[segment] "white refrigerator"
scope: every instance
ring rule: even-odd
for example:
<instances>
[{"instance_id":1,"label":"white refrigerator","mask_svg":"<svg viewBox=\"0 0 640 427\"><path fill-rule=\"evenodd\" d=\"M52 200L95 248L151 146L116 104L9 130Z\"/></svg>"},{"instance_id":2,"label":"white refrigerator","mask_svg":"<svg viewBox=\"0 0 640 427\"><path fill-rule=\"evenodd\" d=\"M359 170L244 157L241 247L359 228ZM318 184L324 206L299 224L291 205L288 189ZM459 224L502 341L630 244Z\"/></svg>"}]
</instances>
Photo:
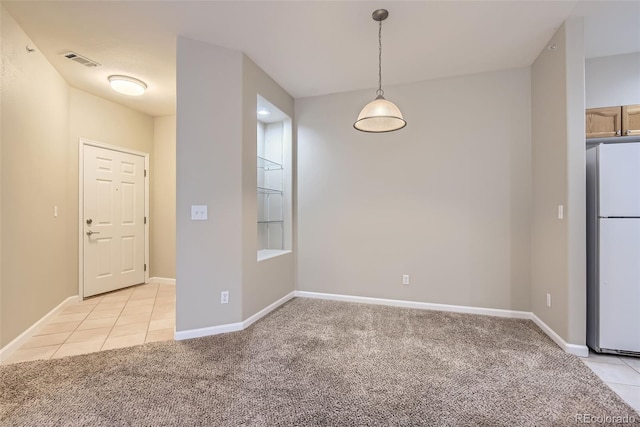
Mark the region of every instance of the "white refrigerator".
<instances>
[{"instance_id":1,"label":"white refrigerator","mask_svg":"<svg viewBox=\"0 0 640 427\"><path fill-rule=\"evenodd\" d=\"M587 343L596 352L640 355L640 143L615 143L598 145L587 149Z\"/></svg>"}]
</instances>

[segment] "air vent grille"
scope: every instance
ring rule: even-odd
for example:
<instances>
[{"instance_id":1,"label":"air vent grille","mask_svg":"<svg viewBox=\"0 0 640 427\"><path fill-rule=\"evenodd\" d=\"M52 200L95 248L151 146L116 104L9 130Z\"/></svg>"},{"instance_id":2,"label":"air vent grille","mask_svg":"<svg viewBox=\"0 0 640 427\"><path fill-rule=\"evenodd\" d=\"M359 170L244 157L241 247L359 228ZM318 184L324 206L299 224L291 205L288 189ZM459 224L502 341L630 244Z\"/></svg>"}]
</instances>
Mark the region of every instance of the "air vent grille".
<instances>
[{"instance_id":1,"label":"air vent grille","mask_svg":"<svg viewBox=\"0 0 640 427\"><path fill-rule=\"evenodd\" d=\"M87 67L96 67L100 65L100 64L74 52L68 52L63 54L64 57Z\"/></svg>"}]
</instances>

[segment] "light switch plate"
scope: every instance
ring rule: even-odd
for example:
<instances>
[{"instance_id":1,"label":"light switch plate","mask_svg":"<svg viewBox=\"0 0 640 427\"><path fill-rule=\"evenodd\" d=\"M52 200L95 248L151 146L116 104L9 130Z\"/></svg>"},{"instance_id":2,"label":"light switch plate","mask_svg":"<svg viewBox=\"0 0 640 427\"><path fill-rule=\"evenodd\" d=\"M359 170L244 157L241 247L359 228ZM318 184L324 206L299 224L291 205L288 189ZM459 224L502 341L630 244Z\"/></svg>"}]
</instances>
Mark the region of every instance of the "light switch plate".
<instances>
[{"instance_id":1,"label":"light switch plate","mask_svg":"<svg viewBox=\"0 0 640 427\"><path fill-rule=\"evenodd\" d=\"M207 205L192 205L191 208L191 219L194 220L207 220L208 218Z\"/></svg>"}]
</instances>

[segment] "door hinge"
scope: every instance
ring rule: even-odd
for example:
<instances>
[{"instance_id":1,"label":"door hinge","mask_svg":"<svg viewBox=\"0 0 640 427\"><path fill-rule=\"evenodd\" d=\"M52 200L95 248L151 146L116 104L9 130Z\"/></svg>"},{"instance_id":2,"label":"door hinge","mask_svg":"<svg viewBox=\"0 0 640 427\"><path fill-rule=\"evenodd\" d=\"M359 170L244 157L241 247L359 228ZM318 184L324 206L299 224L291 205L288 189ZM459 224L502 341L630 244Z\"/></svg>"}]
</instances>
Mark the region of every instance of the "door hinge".
<instances>
[{"instance_id":1,"label":"door hinge","mask_svg":"<svg viewBox=\"0 0 640 427\"><path fill-rule=\"evenodd\" d=\"M144 224L147 224L147 218L145 215L144 220Z\"/></svg>"},{"instance_id":2,"label":"door hinge","mask_svg":"<svg viewBox=\"0 0 640 427\"><path fill-rule=\"evenodd\" d=\"M147 266L148 265L144 264L144 269L145 273L147 270Z\"/></svg>"},{"instance_id":3,"label":"door hinge","mask_svg":"<svg viewBox=\"0 0 640 427\"><path fill-rule=\"evenodd\" d=\"M147 177L147 171L145 168L144 173L144 177Z\"/></svg>"}]
</instances>

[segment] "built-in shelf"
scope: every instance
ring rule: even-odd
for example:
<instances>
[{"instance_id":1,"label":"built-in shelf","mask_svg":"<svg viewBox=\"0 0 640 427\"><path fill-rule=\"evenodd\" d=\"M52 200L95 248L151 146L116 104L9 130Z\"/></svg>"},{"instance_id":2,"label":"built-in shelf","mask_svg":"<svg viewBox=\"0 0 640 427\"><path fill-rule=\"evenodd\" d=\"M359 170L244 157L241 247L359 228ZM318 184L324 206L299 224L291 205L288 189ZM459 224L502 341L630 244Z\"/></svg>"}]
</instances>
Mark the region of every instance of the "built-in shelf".
<instances>
[{"instance_id":1,"label":"built-in shelf","mask_svg":"<svg viewBox=\"0 0 640 427\"><path fill-rule=\"evenodd\" d=\"M258 250L257 255L257 261L263 261L272 258L287 254L289 254L292 252L289 250L279 250L265 249L261 249L263 250Z\"/></svg>"},{"instance_id":2,"label":"built-in shelf","mask_svg":"<svg viewBox=\"0 0 640 427\"><path fill-rule=\"evenodd\" d=\"M284 192L281 190L263 187L257 187L257 189L259 193L268 194L281 194Z\"/></svg>"},{"instance_id":3,"label":"built-in shelf","mask_svg":"<svg viewBox=\"0 0 640 427\"><path fill-rule=\"evenodd\" d=\"M286 253L290 253L291 247L291 151L291 121L287 120L265 123L258 118L256 144L257 168L256 172L257 200L256 225L258 260L268 259ZM267 102L258 96L258 102ZM276 111L276 107L271 105L272 111Z\"/></svg>"},{"instance_id":4,"label":"built-in shelf","mask_svg":"<svg viewBox=\"0 0 640 427\"><path fill-rule=\"evenodd\" d=\"M268 170L282 170L283 166L280 164L262 157L258 156L257 159L257 167L261 169Z\"/></svg>"}]
</instances>

